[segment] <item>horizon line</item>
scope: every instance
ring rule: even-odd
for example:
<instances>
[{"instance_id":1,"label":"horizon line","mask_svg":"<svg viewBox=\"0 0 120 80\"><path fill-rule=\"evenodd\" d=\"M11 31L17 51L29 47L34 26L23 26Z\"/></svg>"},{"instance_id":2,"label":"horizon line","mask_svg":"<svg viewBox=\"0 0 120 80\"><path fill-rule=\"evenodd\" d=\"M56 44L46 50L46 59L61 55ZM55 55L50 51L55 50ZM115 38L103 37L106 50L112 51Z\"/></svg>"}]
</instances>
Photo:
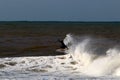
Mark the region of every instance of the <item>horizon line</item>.
<instances>
[{"instance_id":1,"label":"horizon line","mask_svg":"<svg viewBox=\"0 0 120 80\"><path fill-rule=\"evenodd\" d=\"M120 22L120 21L36 21L32 20L34 21L24 20L15 20L17 21L14 20L12 21L0 21L1 22Z\"/></svg>"}]
</instances>

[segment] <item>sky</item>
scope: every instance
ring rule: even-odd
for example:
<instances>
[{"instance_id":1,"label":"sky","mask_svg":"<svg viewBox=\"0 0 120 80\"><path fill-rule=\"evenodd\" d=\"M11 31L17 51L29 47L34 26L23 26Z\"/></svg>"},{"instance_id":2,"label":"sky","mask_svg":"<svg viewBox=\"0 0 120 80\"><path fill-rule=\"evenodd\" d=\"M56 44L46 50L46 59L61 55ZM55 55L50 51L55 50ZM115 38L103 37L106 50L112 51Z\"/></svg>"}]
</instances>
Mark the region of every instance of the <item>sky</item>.
<instances>
[{"instance_id":1,"label":"sky","mask_svg":"<svg viewBox=\"0 0 120 80\"><path fill-rule=\"evenodd\" d=\"M120 0L0 0L0 21L120 21Z\"/></svg>"}]
</instances>

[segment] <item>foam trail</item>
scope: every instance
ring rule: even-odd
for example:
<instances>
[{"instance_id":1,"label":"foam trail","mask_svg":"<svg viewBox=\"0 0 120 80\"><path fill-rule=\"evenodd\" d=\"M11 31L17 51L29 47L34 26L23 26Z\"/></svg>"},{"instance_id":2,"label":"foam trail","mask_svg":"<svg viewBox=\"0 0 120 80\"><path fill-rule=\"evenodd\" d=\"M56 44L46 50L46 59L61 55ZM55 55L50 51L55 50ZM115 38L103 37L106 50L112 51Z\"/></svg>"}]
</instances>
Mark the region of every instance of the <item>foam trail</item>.
<instances>
[{"instance_id":1,"label":"foam trail","mask_svg":"<svg viewBox=\"0 0 120 80\"><path fill-rule=\"evenodd\" d=\"M67 34L64 40L64 44L68 47L68 50L64 51L67 53L71 55L74 60L80 63L82 63L82 65L81 72L86 75L93 76L100 76L111 75L120 76L120 52L119 47L114 47L115 45L116 44L112 41L110 41L106 39L99 39L87 37L81 37L69 34Z\"/></svg>"}]
</instances>

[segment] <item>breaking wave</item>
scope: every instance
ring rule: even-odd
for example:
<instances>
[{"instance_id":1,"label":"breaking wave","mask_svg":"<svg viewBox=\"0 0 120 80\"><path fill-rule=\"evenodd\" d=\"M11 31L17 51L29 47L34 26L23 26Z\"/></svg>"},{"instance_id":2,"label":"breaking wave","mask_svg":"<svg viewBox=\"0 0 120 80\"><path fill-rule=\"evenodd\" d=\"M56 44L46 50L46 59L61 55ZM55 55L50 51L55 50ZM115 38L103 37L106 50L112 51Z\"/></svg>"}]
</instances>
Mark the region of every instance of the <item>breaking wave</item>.
<instances>
[{"instance_id":1,"label":"breaking wave","mask_svg":"<svg viewBox=\"0 0 120 80\"><path fill-rule=\"evenodd\" d=\"M69 48L65 50L65 53L67 53L71 55L73 59L74 60L80 63L81 63L82 67L82 69L80 71L84 74L90 76L100 76L111 75L120 76L120 50L119 43L112 40L97 38L85 36L79 37L81 36L76 36L71 34L67 34L64 40L64 44Z\"/></svg>"}]
</instances>

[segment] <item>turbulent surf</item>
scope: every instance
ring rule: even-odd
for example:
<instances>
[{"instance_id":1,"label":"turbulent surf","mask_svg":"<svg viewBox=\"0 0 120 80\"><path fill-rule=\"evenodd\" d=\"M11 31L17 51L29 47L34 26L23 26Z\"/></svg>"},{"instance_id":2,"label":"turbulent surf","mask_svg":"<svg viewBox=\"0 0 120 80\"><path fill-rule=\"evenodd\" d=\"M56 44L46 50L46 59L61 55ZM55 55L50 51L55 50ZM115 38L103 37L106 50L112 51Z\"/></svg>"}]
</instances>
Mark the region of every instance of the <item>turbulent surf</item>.
<instances>
[{"instance_id":1,"label":"turbulent surf","mask_svg":"<svg viewBox=\"0 0 120 80\"><path fill-rule=\"evenodd\" d=\"M67 34L64 40L64 44L69 48L67 50L66 48L64 52L71 55L73 59L73 60L77 61L77 62L82 64L82 67L80 71L84 74L86 75L93 76L100 76L111 75L120 76L120 52L119 43L118 43L114 41L110 40L103 38L105 39L91 37L87 36L81 36L83 37L73 35L71 34Z\"/></svg>"}]
</instances>

